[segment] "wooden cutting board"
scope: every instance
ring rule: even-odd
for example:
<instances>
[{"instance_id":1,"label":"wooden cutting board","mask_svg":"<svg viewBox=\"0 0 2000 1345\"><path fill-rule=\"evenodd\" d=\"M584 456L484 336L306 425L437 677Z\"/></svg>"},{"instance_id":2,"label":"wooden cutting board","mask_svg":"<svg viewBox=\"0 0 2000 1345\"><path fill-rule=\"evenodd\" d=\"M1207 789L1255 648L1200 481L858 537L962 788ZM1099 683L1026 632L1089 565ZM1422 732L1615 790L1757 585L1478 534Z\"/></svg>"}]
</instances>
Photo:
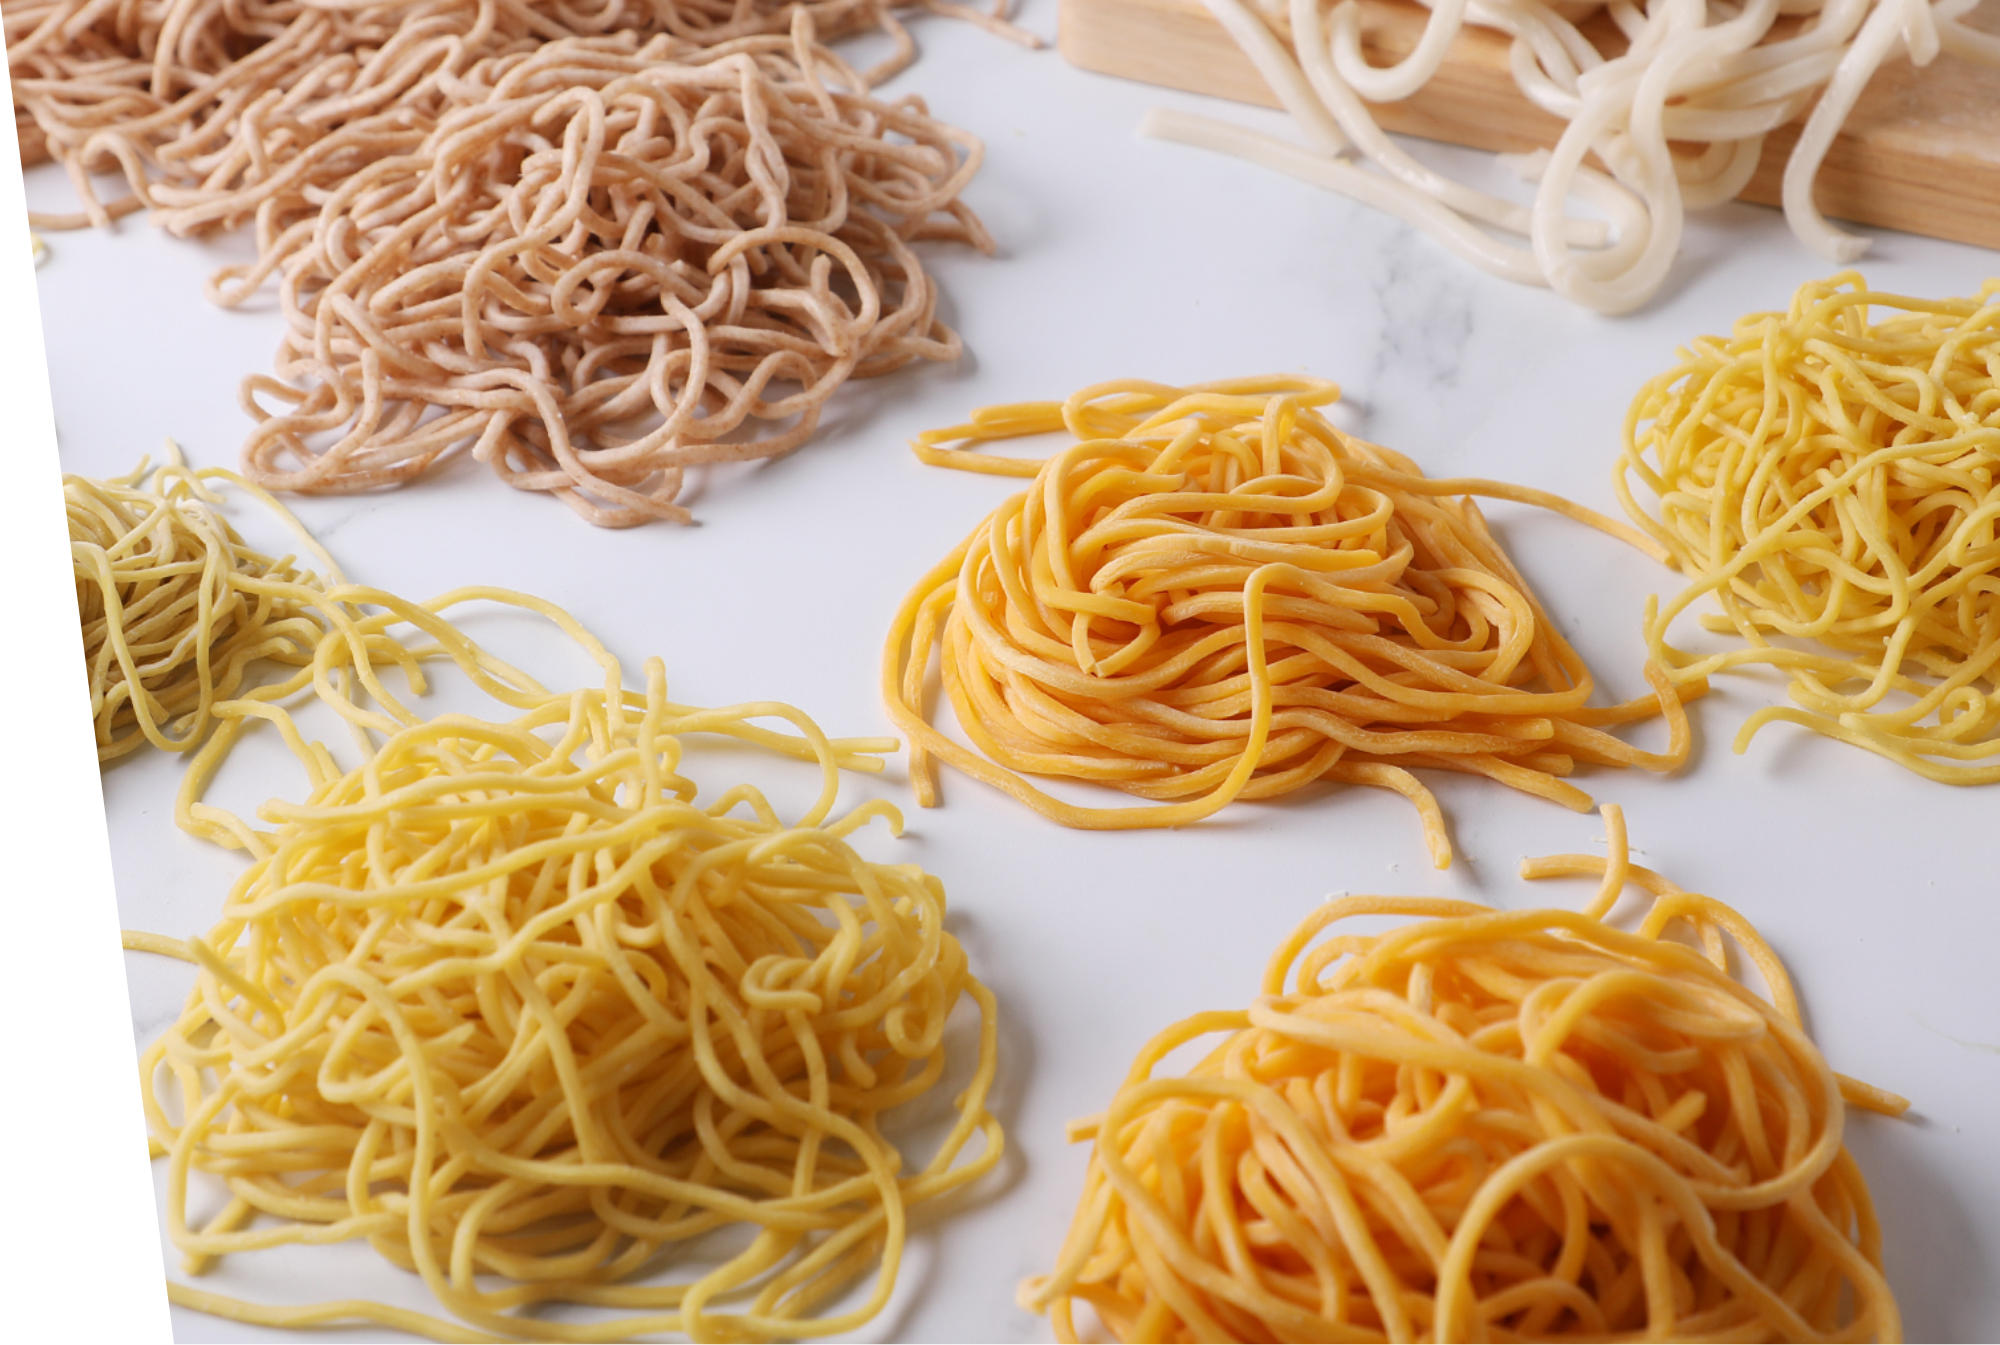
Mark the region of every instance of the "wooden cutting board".
<instances>
[{"instance_id":1,"label":"wooden cutting board","mask_svg":"<svg viewBox=\"0 0 2000 1345\"><path fill-rule=\"evenodd\" d=\"M1878 71L1824 161L1816 185L1816 201L1827 215L2000 250L2000 71L1943 54L1922 70L1900 58ZM1083 69L1275 108L1279 104L1252 64L1198 0L1060 0L1060 48L1067 60ZM1468 27L1459 34L1436 78L1406 101L1373 106L1384 129L1481 149L1514 152L1553 146L1564 124L1520 95L1508 67L1509 38L1493 31ZM1364 50L1374 65L1392 64L1413 47L1429 12L1408 0L1357 0L1363 7ZM1767 136L1758 171L1738 199L1769 205L1780 203L1782 173L1798 131L1798 123ZM1988 30L2000 25L2000 0L1986 0L1971 21Z\"/></svg>"}]
</instances>

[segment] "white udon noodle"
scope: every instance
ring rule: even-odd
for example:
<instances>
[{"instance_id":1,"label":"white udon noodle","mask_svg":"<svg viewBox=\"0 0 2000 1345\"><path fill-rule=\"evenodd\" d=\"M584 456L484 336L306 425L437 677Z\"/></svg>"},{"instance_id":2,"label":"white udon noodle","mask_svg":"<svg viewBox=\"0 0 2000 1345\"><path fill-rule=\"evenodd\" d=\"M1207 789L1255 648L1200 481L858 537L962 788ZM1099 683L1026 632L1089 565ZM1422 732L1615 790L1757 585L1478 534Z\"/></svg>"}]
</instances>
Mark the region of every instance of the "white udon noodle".
<instances>
[{"instance_id":1,"label":"white udon noodle","mask_svg":"<svg viewBox=\"0 0 2000 1345\"><path fill-rule=\"evenodd\" d=\"M2000 67L2000 39L1959 22L1978 0L1714 0L1418 0L1431 10L1417 47L1391 67L1370 66L1361 49L1360 10L1348 0L1202 0L1258 69L1308 141L1308 148L1211 118L1156 108L1141 127L1144 134L1239 156L1393 213L1478 267L1509 280L1545 286L1590 309L1613 315L1639 308L1661 288L1679 246L1685 211L1734 199L1756 169L1766 135L1811 109L1783 175L1783 208L1794 232L1814 252L1844 265L1865 253L1868 240L1832 227L1813 203L1812 188L1821 162L1872 75L1898 54L1925 66L1941 51ZM1411 159L1375 123L1369 104L1407 99L1435 76L1455 35L1468 24L1511 36L1510 64L1523 95L1567 124L1554 149L1499 158L1537 188L1532 208L1517 205L1450 179ZM1607 60L1577 24L1602 10L1631 44L1625 53ZM1259 3L1288 6L1289 48ZM1574 218L1566 210L1573 197L1598 209L1604 220ZM1770 37L1781 16L1804 19L1788 37ZM1692 156L1670 154L1669 141L1706 147ZM1585 163L1593 152L1609 174ZM1525 238L1524 247L1487 230Z\"/></svg>"}]
</instances>

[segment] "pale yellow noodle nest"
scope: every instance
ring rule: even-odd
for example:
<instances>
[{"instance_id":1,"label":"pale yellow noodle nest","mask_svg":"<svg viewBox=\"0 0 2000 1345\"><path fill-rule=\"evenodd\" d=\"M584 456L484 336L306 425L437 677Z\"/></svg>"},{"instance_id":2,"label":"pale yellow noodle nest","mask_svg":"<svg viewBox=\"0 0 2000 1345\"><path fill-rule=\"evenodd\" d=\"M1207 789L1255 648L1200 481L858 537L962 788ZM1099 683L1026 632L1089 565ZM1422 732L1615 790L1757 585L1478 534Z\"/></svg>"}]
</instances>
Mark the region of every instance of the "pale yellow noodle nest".
<instances>
[{"instance_id":1,"label":"pale yellow noodle nest","mask_svg":"<svg viewBox=\"0 0 2000 1345\"><path fill-rule=\"evenodd\" d=\"M935 802L935 756L1069 826L1103 829L1177 826L1208 816L1235 799L1276 798L1319 780L1387 787L1417 805L1434 862L1444 868L1452 855L1440 808L1414 769L1478 774L1584 811L1591 798L1564 780L1581 762L1670 771L1685 763L1691 742L1682 700L1701 693L1699 683L1675 691L1649 666L1654 695L1616 706L1590 707L1595 682L1494 539L1471 496L1485 494L1551 508L1655 552L1639 533L1545 492L1476 480L1428 480L1408 458L1339 432L1318 409L1338 399L1335 384L1303 377L1272 377L1180 388L1134 381L1091 386L1063 402L987 408L968 425L924 435L917 452L936 464L1035 478L1030 489L1003 504L906 596L886 642L881 687L892 718L911 738L911 776L921 803ZM1026 774L1107 784L1161 804L1113 809L1071 805L1028 784ZM1073 442L1039 463L941 447L1061 431ZM930 725L925 685L935 649L944 691L975 752ZM1665 753L1642 752L1603 729L1664 714L1671 732Z\"/></svg>"},{"instance_id":2,"label":"pale yellow noodle nest","mask_svg":"<svg viewBox=\"0 0 2000 1345\"><path fill-rule=\"evenodd\" d=\"M254 855L208 935L184 941L128 934L128 947L189 957L200 969L182 1017L142 1056L149 1126L168 1168L168 1229L196 1276L224 1255L361 1238L421 1279L454 1321L364 1300L268 1307L170 1282L174 1302L273 1328L368 1321L446 1340L611 1340L675 1330L698 1340L764 1340L852 1331L880 1311L894 1287L913 1207L971 1182L998 1161L1003 1137L986 1104L996 1062L995 1005L947 928L943 886L914 866L867 862L846 837L888 806L871 803L830 822L841 767L879 768L883 740L830 741L800 711L767 702L710 710L671 704L657 659L641 693L622 689L616 662L558 608L501 590L465 590L422 605L347 586L319 600L329 629L294 682L218 708L227 722L189 769L183 823ZM467 639L445 613L480 599L547 614L605 667L604 689L554 694ZM721 733L819 764L822 793L792 824L747 785L700 804L679 769L682 736ZM314 782L304 802L266 804L269 833L198 799L246 723L275 720ZM444 655L519 717L420 716L385 686L377 664L410 673ZM375 744L361 766L342 772L279 703L310 685ZM952 1103L929 1105L921 1162L896 1127L949 1068L964 1085ZM199 1223L190 1214L194 1172L225 1179L230 1199ZM946 1025L961 1003L973 1011L962 1032Z\"/></svg>"},{"instance_id":3,"label":"pale yellow noodle nest","mask_svg":"<svg viewBox=\"0 0 2000 1345\"><path fill-rule=\"evenodd\" d=\"M249 379L244 400L261 421L244 448L247 475L274 490L358 491L406 481L464 447L517 488L554 492L592 522L613 527L689 516L675 501L688 468L787 453L811 436L824 401L849 378L882 375L916 359L952 360L960 341L936 316L938 293L911 244L931 238L991 246L959 194L979 164L980 142L929 117L916 98L884 103L813 37L802 10L789 37L750 38L692 55L661 38L644 47L568 39L478 64L448 87L435 125L417 146L359 167L297 223L260 229L261 261L224 278L224 293L239 297L276 269L288 328L273 378Z\"/></svg>"},{"instance_id":4,"label":"pale yellow noodle nest","mask_svg":"<svg viewBox=\"0 0 2000 1345\"><path fill-rule=\"evenodd\" d=\"M211 726L214 706L238 693L259 661L297 667L307 661L323 630L310 600L325 582L287 557L273 558L251 549L218 510L222 500L211 483L225 481L269 505L304 541L330 579L339 573L286 510L224 469L192 470L174 461L148 475L145 464L125 477L103 480L65 474L64 493L99 761L111 761L149 742L163 750L187 752L201 744Z\"/></svg>"},{"instance_id":5,"label":"pale yellow noodle nest","mask_svg":"<svg viewBox=\"0 0 2000 1345\"><path fill-rule=\"evenodd\" d=\"M1439 898L1346 897L1321 906L1278 949L1248 1011L1200 1013L1152 1039L1104 1114L1073 1128L1096 1145L1074 1224L1052 1274L1023 1286L1024 1304L1052 1314L1059 1340L1077 1340L1081 1302L1121 1341L1299 1341L1900 1340L1900 1316L1881 1269L1880 1234L1864 1178L1842 1143L1846 1104L1899 1114L1903 1100L1834 1074L1804 1032L1783 966L1738 913L1627 862L1622 823L1611 811L1612 857L1566 856L1524 863L1523 876L1601 872L1605 885L1588 911L1499 911ZM1657 897L1636 933L1603 922L1627 881ZM1729 972L1724 933L1741 942L1771 989L1768 1003ZM1222 1040L1185 1075L1160 1069L1169 1052L1216 1033ZM1415 917L1386 934L1321 933L1364 914ZM1698 935L1707 955L1668 936L1677 929Z\"/></svg>"},{"instance_id":6,"label":"pale yellow noodle nest","mask_svg":"<svg viewBox=\"0 0 2000 1345\"><path fill-rule=\"evenodd\" d=\"M1778 719L1865 748L1932 779L1965 785L2000 780L2000 590L2000 484L2000 281L1989 281L1974 298L1928 300L1870 291L1859 274L1848 272L1801 287L1788 311L1747 314L1729 338L1705 337L1680 352L1680 364L1646 384L1631 406L1616 484L1632 518L1665 548L1690 584L1664 605L1649 604L1645 633L1654 657L1681 683L1752 664L1784 669L1795 708L1769 707L1752 714L1736 739L1739 752L1761 726ZM1722 610L1698 617L1705 629L1739 635L1742 645L1717 653L1686 652L1668 642L1673 622L1707 599ZM1628 478L1653 499L1641 505Z\"/></svg>"}]
</instances>

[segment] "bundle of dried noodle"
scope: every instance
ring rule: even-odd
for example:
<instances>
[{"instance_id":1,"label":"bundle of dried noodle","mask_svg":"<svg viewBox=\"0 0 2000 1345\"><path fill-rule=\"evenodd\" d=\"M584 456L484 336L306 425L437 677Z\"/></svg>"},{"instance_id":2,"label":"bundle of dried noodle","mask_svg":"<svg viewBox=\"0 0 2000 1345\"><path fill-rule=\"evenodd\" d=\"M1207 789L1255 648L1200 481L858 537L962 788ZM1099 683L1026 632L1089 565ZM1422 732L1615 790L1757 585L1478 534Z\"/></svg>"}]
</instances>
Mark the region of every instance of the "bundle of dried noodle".
<instances>
[{"instance_id":1,"label":"bundle of dried noodle","mask_svg":"<svg viewBox=\"0 0 2000 1345\"><path fill-rule=\"evenodd\" d=\"M176 462L161 467L148 478L145 465L126 477L101 481L78 475L64 476L64 491L99 762L122 757L148 742L166 751L187 752L201 744L213 723L214 706L236 695L259 660L297 668L308 664L323 627L312 603L324 581L287 558L272 558L252 550L217 510L221 499L208 483L229 480L270 505L300 536L333 582L339 579L332 562L270 497L221 468L193 471Z\"/></svg>"},{"instance_id":2,"label":"bundle of dried noodle","mask_svg":"<svg viewBox=\"0 0 2000 1345\"><path fill-rule=\"evenodd\" d=\"M883 0L610 0L584 7L538 0L391 0L354 4L331 0L185 0L19 0L4 9L4 26L23 164L56 158L67 168L84 209L78 214L34 216L41 228L82 227L151 205L161 223L181 234L202 233L247 221L265 201L292 210L375 156L410 151L439 113L443 87L483 58L530 52L550 39L670 36L687 51L788 30L795 13L809 8L825 40L876 27L892 35L896 51L867 73L872 84L902 69L914 56L914 43ZM1001 12L975 11L947 0L917 0L921 7L960 15L1032 44ZM109 170L123 174L130 194L101 201L88 174Z\"/></svg>"},{"instance_id":3,"label":"bundle of dried noodle","mask_svg":"<svg viewBox=\"0 0 2000 1345\"><path fill-rule=\"evenodd\" d=\"M1239 799L1275 798L1322 779L1391 789L1417 804L1435 864L1445 868L1452 852L1437 802L1412 768L1475 773L1583 811L1591 798L1563 780L1581 762L1669 771L1685 763L1691 740L1681 700L1701 694L1698 682L1672 691L1659 667L1646 668L1656 694L1615 707L1589 707L1594 681L1493 538L1470 495L1484 494L1553 508L1659 555L1643 535L1548 493L1479 480L1428 480L1403 456L1344 435L1315 409L1338 399L1333 383L1280 376L1182 389L1132 381L1088 387L1065 402L986 409L969 425L925 435L918 452L938 464L1035 476L1033 487L1000 507L904 599L884 651L883 691L891 716L911 737L911 776L921 804L935 802L934 755L1068 826L1102 829L1180 826ZM1030 786L1021 773L1095 781L1166 805L1101 809L1071 805ZM1038 464L938 447L1064 430L1077 442ZM928 723L924 689L934 647L956 719L980 752L967 751ZM1602 730L1664 713L1671 728L1667 752L1645 753Z\"/></svg>"},{"instance_id":4,"label":"bundle of dried noodle","mask_svg":"<svg viewBox=\"0 0 2000 1345\"><path fill-rule=\"evenodd\" d=\"M239 295L276 268L289 327L273 378L250 378L244 398L262 420L245 447L246 474L269 488L310 492L359 491L406 481L461 445L517 488L554 492L592 522L613 527L689 516L675 501L688 467L783 454L810 436L825 398L849 378L884 374L914 359L955 359L959 339L935 317L937 292L911 245L926 238L991 245L959 193L980 162L979 141L930 118L916 98L884 103L813 37L802 13L788 38L756 38L673 62L669 38L637 50L571 39L479 64L448 87L439 123L413 152L376 160L343 181L316 213L264 239L261 261L227 277ZM270 416L258 396L290 405Z\"/></svg>"},{"instance_id":5,"label":"bundle of dried noodle","mask_svg":"<svg viewBox=\"0 0 2000 1345\"><path fill-rule=\"evenodd\" d=\"M1058 1340L1078 1340L1075 1304L1086 1303L1118 1340L1899 1341L1898 1307L1882 1272L1880 1231L1864 1177L1842 1142L1846 1105L1899 1115L1906 1101L1834 1074L1803 1029L1784 967L1740 914L1627 862L1622 823L1612 816L1612 854L1526 861L1523 876L1601 872L1605 885L1588 911L1497 911L1453 900L1351 896L1320 907L1276 952L1249 1011L1201 1013L1153 1038L1102 1116L1072 1129L1097 1143L1076 1217L1053 1274L1023 1287L1024 1305L1053 1315ZM1658 898L1635 934L1602 922L1628 880ZM1768 1003L1730 975L1725 932L1743 944L1772 992ZM1156 1072L1170 1051L1218 1032L1226 1036L1183 1077ZM1323 932L1356 916L1415 917L1384 935ZM1708 956L1672 936L1696 934Z\"/></svg>"}]
</instances>

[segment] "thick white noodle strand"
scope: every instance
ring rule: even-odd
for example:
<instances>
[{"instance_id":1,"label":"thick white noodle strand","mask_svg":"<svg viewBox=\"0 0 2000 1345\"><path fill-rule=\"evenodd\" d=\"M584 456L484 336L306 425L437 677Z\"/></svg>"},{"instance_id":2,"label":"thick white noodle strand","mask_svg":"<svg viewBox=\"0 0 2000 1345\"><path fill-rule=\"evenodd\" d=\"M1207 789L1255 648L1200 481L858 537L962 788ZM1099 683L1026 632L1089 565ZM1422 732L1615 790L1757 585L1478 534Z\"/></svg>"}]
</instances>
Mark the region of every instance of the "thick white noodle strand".
<instances>
[{"instance_id":1,"label":"thick white noodle strand","mask_svg":"<svg viewBox=\"0 0 2000 1345\"><path fill-rule=\"evenodd\" d=\"M1416 191L1425 193L1452 212L1525 236L1532 226L1528 209L1460 184L1422 165L1401 150L1373 120L1360 96L1346 83L1321 22L1318 0L1290 0L1290 14L1296 55L1308 83L1357 149L1386 173ZM1608 234L1600 221L1570 220L1564 224L1566 241L1586 247L1604 247ZM1348 0L1333 11L1335 17L1358 8Z\"/></svg>"},{"instance_id":2,"label":"thick white noodle strand","mask_svg":"<svg viewBox=\"0 0 2000 1345\"><path fill-rule=\"evenodd\" d=\"M1869 80L1897 46L1909 47L1907 36L1913 24L1929 25L1929 6L1921 0L1881 0L1842 59L1800 135L1783 177L1782 198L1784 212L1795 234L1814 252L1842 266L1860 258L1870 247L1869 239L1832 228L1813 200L1813 187L1819 168L1834 139ZM1934 55L1938 45L1934 29L1926 49ZM1912 17L1912 9L1922 11L1920 20Z\"/></svg>"},{"instance_id":3,"label":"thick white noodle strand","mask_svg":"<svg viewBox=\"0 0 2000 1345\"><path fill-rule=\"evenodd\" d=\"M1205 6L1247 55L1287 112L1291 114L1314 149L1325 155L1337 155L1347 148L1347 141L1333 117L1315 95L1290 52L1261 19L1237 0L1202 0Z\"/></svg>"},{"instance_id":4,"label":"thick white noodle strand","mask_svg":"<svg viewBox=\"0 0 2000 1345\"><path fill-rule=\"evenodd\" d=\"M1431 9L1415 47L1392 66L1370 66L1361 47L1361 8L1351 0L1287 0L1291 50L1256 6L1237 0L1202 0L1256 65L1318 154L1204 118L1156 112L1144 133L1245 158L1390 212L1492 275L1549 287L1582 306L1611 315L1648 303L1667 281L1683 235L1684 212L1734 200L1755 173L1767 135L1810 111L1783 175L1783 206L1791 230L1812 250L1837 262L1851 261L1869 244L1828 224L1812 199L1814 181L1832 143L1877 69L1900 54L1923 67L1939 52L2000 67L2000 38L1961 22L1979 0L1483 0L1422 0ZM1532 207L1519 206L1433 171L1407 154L1380 128L1369 105L1407 99L1435 78L1453 41L1468 26L1508 35L1510 70L1526 98L1567 123L1554 150L1510 158L1510 166L1539 184ZM1578 25L1601 11L1629 41L1627 52L1607 61ZM1610 224L1569 213L1574 198L1609 216ZM1773 26L1784 15L1804 19L1795 32L1773 39ZM1504 243L1479 225L1526 237L1530 249ZM1368 166L1334 158L1352 147Z\"/></svg>"},{"instance_id":5,"label":"thick white noodle strand","mask_svg":"<svg viewBox=\"0 0 2000 1345\"><path fill-rule=\"evenodd\" d=\"M1354 0L1338 0L1330 14L1331 56L1344 82L1361 96L1372 102L1394 102L1410 97L1436 74L1455 35L1462 26L1468 0L1433 0L1431 12L1417 46L1404 59L1389 67L1373 67L1367 61L1360 48L1360 5Z\"/></svg>"}]
</instances>

